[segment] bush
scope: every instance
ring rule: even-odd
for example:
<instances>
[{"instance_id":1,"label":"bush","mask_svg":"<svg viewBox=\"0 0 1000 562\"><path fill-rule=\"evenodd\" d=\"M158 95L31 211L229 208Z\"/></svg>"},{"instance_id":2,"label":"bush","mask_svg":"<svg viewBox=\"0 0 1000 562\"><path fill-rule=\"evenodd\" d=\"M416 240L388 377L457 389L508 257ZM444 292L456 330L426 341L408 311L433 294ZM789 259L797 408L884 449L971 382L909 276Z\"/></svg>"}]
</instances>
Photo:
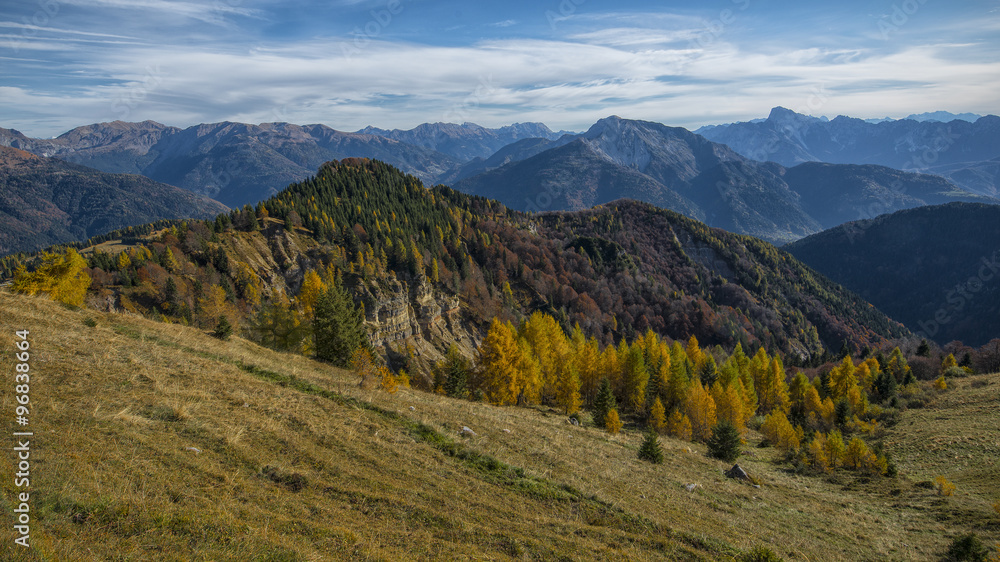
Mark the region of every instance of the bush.
<instances>
[{"instance_id":1,"label":"bush","mask_svg":"<svg viewBox=\"0 0 1000 562\"><path fill-rule=\"evenodd\" d=\"M97 321L94 319L90 317L87 318L83 320L84 325L88 327L93 328L97 326Z\"/></svg>"},{"instance_id":2,"label":"bush","mask_svg":"<svg viewBox=\"0 0 1000 562\"><path fill-rule=\"evenodd\" d=\"M989 552L980 539L974 533L969 533L953 540L947 552L947 560L957 562L986 562Z\"/></svg>"},{"instance_id":3,"label":"bush","mask_svg":"<svg viewBox=\"0 0 1000 562\"><path fill-rule=\"evenodd\" d=\"M743 553L738 558L739 562L783 562L782 558L769 548L761 545L758 545Z\"/></svg>"},{"instance_id":4,"label":"bush","mask_svg":"<svg viewBox=\"0 0 1000 562\"><path fill-rule=\"evenodd\" d=\"M638 458L642 460L646 460L654 464L659 464L663 462L663 454L658 439L657 432L651 428L648 432L646 437L639 450L638 454Z\"/></svg>"},{"instance_id":5,"label":"bush","mask_svg":"<svg viewBox=\"0 0 1000 562\"><path fill-rule=\"evenodd\" d=\"M707 443L710 456L729 462L733 462L740 456L741 438L738 430L732 423L726 420L721 420L713 429L713 433Z\"/></svg>"},{"instance_id":6,"label":"bush","mask_svg":"<svg viewBox=\"0 0 1000 562\"><path fill-rule=\"evenodd\" d=\"M956 489L955 485L942 476L938 476L935 480L935 487L939 496L951 496Z\"/></svg>"},{"instance_id":7,"label":"bush","mask_svg":"<svg viewBox=\"0 0 1000 562\"><path fill-rule=\"evenodd\" d=\"M947 378L959 378L969 376L969 373L961 367L953 366L947 368L942 374Z\"/></svg>"}]
</instances>

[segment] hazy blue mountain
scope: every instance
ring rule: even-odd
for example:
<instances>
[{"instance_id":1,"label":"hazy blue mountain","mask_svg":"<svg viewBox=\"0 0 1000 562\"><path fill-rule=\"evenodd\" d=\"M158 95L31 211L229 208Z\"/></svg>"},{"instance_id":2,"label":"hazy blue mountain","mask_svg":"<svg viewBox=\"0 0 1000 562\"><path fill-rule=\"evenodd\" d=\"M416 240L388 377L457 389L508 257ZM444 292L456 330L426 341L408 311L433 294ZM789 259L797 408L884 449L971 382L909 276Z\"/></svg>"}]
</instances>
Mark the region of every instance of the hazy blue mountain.
<instances>
[{"instance_id":1,"label":"hazy blue mountain","mask_svg":"<svg viewBox=\"0 0 1000 562\"><path fill-rule=\"evenodd\" d=\"M867 220L848 223L797 241L784 248L809 266L856 293L915 332L943 344L957 339L971 346L979 346L1000 335L1000 206L962 203L952 203L906 210Z\"/></svg>"},{"instance_id":2,"label":"hazy blue mountain","mask_svg":"<svg viewBox=\"0 0 1000 562\"><path fill-rule=\"evenodd\" d=\"M916 116L922 120L909 119L872 122L841 116L829 121L796 113L776 106L765 121L738 123L701 128L696 132L713 141L725 144L745 157L762 161L775 161L787 167L810 161L843 164L876 164L908 171L944 174L964 189L991 196L998 195L995 188L996 176L988 169L978 168L980 163L1000 157L1000 117L988 115L971 122L965 119L975 117L969 114L955 115L938 112ZM945 172L966 168L977 170L968 174L949 174ZM953 117L948 123L935 119Z\"/></svg>"},{"instance_id":3,"label":"hazy blue mountain","mask_svg":"<svg viewBox=\"0 0 1000 562\"><path fill-rule=\"evenodd\" d=\"M40 157L12 147L0 147L0 255L22 251L33 251L55 244L79 241L125 227L148 223L163 219L210 218L228 210L223 204L182 189L133 174L110 174L54 158Z\"/></svg>"},{"instance_id":4,"label":"hazy blue mountain","mask_svg":"<svg viewBox=\"0 0 1000 562\"><path fill-rule=\"evenodd\" d=\"M789 169L772 162L758 162L745 158L728 147L681 128L670 127L657 123L611 117L601 120L570 143L550 148L543 142L525 142L525 153L538 152L523 160L512 159L498 168L453 183L458 190L498 199L513 208L523 210L576 210L622 198L633 198L668 208L727 230L784 243L842 223L900 209L951 201L996 201L959 189L937 176L907 173L880 166L805 164ZM505 155L519 155L515 145Z\"/></svg>"},{"instance_id":5,"label":"hazy blue mountain","mask_svg":"<svg viewBox=\"0 0 1000 562\"><path fill-rule=\"evenodd\" d=\"M444 153L462 162L480 158L486 159L506 146L524 139L537 138L554 141L566 134L573 134L567 131L553 132L543 123L518 123L494 129L486 128L473 123L456 124L450 123L425 123L409 130L394 129L390 130L368 127L358 131L359 134L368 134L377 135Z\"/></svg>"},{"instance_id":6,"label":"hazy blue mountain","mask_svg":"<svg viewBox=\"0 0 1000 562\"><path fill-rule=\"evenodd\" d=\"M302 126L283 123L254 125L230 122L198 125L182 129L153 122L131 123L117 121L76 128L54 139L32 139L12 130L0 129L0 145L16 147L42 156L52 156L108 172L136 173L210 197L234 207L263 200L289 184L310 177L323 162L348 157L367 157L382 160L429 182L459 165L458 161L444 154L377 135L340 132L323 125Z\"/></svg>"}]
</instances>

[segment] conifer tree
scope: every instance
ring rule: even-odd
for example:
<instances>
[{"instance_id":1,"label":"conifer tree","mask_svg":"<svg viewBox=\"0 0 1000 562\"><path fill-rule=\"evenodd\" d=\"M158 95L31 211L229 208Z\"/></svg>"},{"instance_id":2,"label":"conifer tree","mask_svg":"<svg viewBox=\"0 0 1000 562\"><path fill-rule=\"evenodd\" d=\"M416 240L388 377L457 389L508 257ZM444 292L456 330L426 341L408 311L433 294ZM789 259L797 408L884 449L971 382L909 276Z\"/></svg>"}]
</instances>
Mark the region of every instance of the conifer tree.
<instances>
[{"instance_id":1,"label":"conifer tree","mask_svg":"<svg viewBox=\"0 0 1000 562\"><path fill-rule=\"evenodd\" d=\"M852 387L857 386L857 379L855 376L856 369L849 355L843 359L839 365L830 372L830 377L828 385L830 395L835 401L847 396L848 392Z\"/></svg>"},{"instance_id":2,"label":"conifer tree","mask_svg":"<svg viewBox=\"0 0 1000 562\"><path fill-rule=\"evenodd\" d=\"M594 424L598 427L606 427L606 420L608 413L612 410L617 410L617 403L608 378L604 377L601 381L599 389L592 408L592 412Z\"/></svg>"},{"instance_id":3,"label":"conifer tree","mask_svg":"<svg viewBox=\"0 0 1000 562\"><path fill-rule=\"evenodd\" d=\"M650 428L646 435L646 437L639 449L638 454L639 459L648 461L654 464L661 464L663 461L663 455L661 447L659 443L657 433L654 429Z\"/></svg>"},{"instance_id":4,"label":"conifer tree","mask_svg":"<svg viewBox=\"0 0 1000 562\"><path fill-rule=\"evenodd\" d=\"M733 424L726 420L720 420L718 424L713 428L712 435L707 442L709 454L714 457L729 462L733 462L739 457L740 453L741 440L740 431Z\"/></svg>"},{"instance_id":5,"label":"conifer tree","mask_svg":"<svg viewBox=\"0 0 1000 562\"><path fill-rule=\"evenodd\" d=\"M314 311L313 328L315 354L318 359L330 362L339 366L347 366L352 353L358 348L370 349L370 343L364 328L362 315L347 292L339 282L334 282L317 300Z\"/></svg>"},{"instance_id":6,"label":"conifer tree","mask_svg":"<svg viewBox=\"0 0 1000 562\"><path fill-rule=\"evenodd\" d=\"M698 379L691 383L688 394L684 403L684 411L691 424L693 440L706 441L711 435L712 428L717 424L716 405L710 393L704 388Z\"/></svg>"},{"instance_id":7,"label":"conifer tree","mask_svg":"<svg viewBox=\"0 0 1000 562\"><path fill-rule=\"evenodd\" d=\"M650 409L649 420L649 424L652 429L656 431L662 431L666 425L666 418L665 409L659 397L656 397L653 404Z\"/></svg>"},{"instance_id":8,"label":"conifer tree","mask_svg":"<svg viewBox=\"0 0 1000 562\"><path fill-rule=\"evenodd\" d=\"M467 388L470 366L466 358L462 356L457 346L453 343L449 348L444 360L436 367L444 376L443 389L446 395L453 397L464 397L467 392Z\"/></svg>"},{"instance_id":9,"label":"conifer tree","mask_svg":"<svg viewBox=\"0 0 1000 562\"><path fill-rule=\"evenodd\" d=\"M497 405L510 405L515 404L521 389L519 364L520 358L520 349L511 325L494 318L486 337L480 347L477 377L478 381L477 388L481 390L488 401Z\"/></svg>"},{"instance_id":10,"label":"conifer tree","mask_svg":"<svg viewBox=\"0 0 1000 562\"><path fill-rule=\"evenodd\" d=\"M674 409L669 416L667 423L667 433L679 439L690 441L692 438L692 425L687 416L681 413L679 409Z\"/></svg>"},{"instance_id":11,"label":"conifer tree","mask_svg":"<svg viewBox=\"0 0 1000 562\"><path fill-rule=\"evenodd\" d=\"M639 345L633 345L628 351L625 362L623 376L625 399L625 407L632 412L641 412L645 404L645 394L649 376L646 369L643 351Z\"/></svg>"},{"instance_id":12,"label":"conifer tree","mask_svg":"<svg viewBox=\"0 0 1000 562\"><path fill-rule=\"evenodd\" d=\"M622 423L616 409L611 409L606 416L605 428L608 433L614 435L619 433L622 427Z\"/></svg>"}]
</instances>

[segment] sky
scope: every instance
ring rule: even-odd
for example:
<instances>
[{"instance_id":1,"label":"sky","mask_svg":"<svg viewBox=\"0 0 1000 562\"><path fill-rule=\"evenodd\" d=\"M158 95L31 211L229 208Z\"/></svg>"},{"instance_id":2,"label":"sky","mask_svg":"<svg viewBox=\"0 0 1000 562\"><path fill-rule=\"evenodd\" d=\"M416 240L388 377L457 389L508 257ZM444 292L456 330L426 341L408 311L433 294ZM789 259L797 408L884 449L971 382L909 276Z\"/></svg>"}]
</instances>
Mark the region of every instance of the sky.
<instances>
[{"instance_id":1,"label":"sky","mask_svg":"<svg viewBox=\"0 0 1000 562\"><path fill-rule=\"evenodd\" d=\"M549 0L490 2L433 0L7 0L0 4L0 125L37 137L52 137L78 126L99 122L152 120L179 127L223 121L321 123L346 132L369 126L408 129L425 122L472 122L492 128L518 122L543 122L554 130L582 131L609 114L689 128L764 117L778 105L812 116L893 117L938 110L1000 114L1000 0L842 0L835 2L756 0L657 1Z\"/></svg>"}]
</instances>

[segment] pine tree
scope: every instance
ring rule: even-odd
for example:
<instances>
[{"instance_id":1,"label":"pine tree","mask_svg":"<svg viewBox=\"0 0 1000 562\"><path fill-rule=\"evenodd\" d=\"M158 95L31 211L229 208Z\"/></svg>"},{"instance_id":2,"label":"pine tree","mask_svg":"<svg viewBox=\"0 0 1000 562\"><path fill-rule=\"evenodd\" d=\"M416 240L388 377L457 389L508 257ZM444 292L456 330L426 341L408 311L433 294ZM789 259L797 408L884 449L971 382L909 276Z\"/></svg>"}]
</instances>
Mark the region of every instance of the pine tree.
<instances>
[{"instance_id":1,"label":"pine tree","mask_svg":"<svg viewBox=\"0 0 1000 562\"><path fill-rule=\"evenodd\" d=\"M364 328L362 316L348 293L339 282L334 282L317 300L314 311L313 330L315 354L317 358L343 367L347 365L354 350L359 348L370 349L370 343Z\"/></svg>"},{"instance_id":2,"label":"pine tree","mask_svg":"<svg viewBox=\"0 0 1000 562\"><path fill-rule=\"evenodd\" d=\"M604 377L601 381L599 389L592 408L592 412L594 424L598 427L606 427L606 420L608 413L612 410L617 410L617 403L608 378Z\"/></svg>"},{"instance_id":3,"label":"pine tree","mask_svg":"<svg viewBox=\"0 0 1000 562\"><path fill-rule=\"evenodd\" d=\"M707 442L709 454L714 457L729 462L733 462L740 456L741 438L739 429L727 420L720 420L718 424L713 428L712 435Z\"/></svg>"},{"instance_id":4,"label":"pine tree","mask_svg":"<svg viewBox=\"0 0 1000 562\"><path fill-rule=\"evenodd\" d=\"M233 332L233 328L229 321L225 315L219 315L216 327L213 333L214 337L223 340L228 340Z\"/></svg>"},{"instance_id":5,"label":"pine tree","mask_svg":"<svg viewBox=\"0 0 1000 562\"><path fill-rule=\"evenodd\" d=\"M916 351L916 355L922 357L930 357L930 347L926 339L922 339Z\"/></svg>"},{"instance_id":6,"label":"pine tree","mask_svg":"<svg viewBox=\"0 0 1000 562\"><path fill-rule=\"evenodd\" d=\"M437 369L444 375L443 388L446 395L453 397L464 397L467 393L467 389L470 367L469 363L464 356L462 356L457 346L453 343L449 348L444 360L438 364Z\"/></svg>"},{"instance_id":7,"label":"pine tree","mask_svg":"<svg viewBox=\"0 0 1000 562\"><path fill-rule=\"evenodd\" d=\"M638 452L638 458L641 460L646 460L654 464L661 464L663 461L663 455L661 447L659 443L657 433L654 429L650 428Z\"/></svg>"}]
</instances>

